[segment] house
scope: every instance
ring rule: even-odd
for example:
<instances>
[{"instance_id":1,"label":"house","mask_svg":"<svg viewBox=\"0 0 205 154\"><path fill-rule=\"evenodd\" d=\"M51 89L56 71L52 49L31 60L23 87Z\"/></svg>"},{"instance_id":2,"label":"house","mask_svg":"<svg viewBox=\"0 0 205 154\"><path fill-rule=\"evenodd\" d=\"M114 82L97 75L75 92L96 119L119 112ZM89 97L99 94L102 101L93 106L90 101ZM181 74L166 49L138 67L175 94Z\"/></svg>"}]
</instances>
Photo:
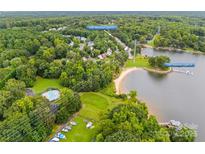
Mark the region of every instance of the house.
<instances>
[{"instance_id":1,"label":"house","mask_svg":"<svg viewBox=\"0 0 205 154\"><path fill-rule=\"evenodd\" d=\"M30 88L26 88L26 96L34 96L35 95L32 89Z\"/></svg>"},{"instance_id":2,"label":"house","mask_svg":"<svg viewBox=\"0 0 205 154\"><path fill-rule=\"evenodd\" d=\"M63 27L59 27L57 30L57 31L64 30L68 27L65 26Z\"/></svg>"},{"instance_id":3,"label":"house","mask_svg":"<svg viewBox=\"0 0 205 154\"><path fill-rule=\"evenodd\" d=\"M112 55L112 50L109 48L108 47L106 54L108 56Z\"/></svg>"},{"instance_id":4,"label":"house","mask_svg":"<svg viewBox=\"0 0 205 154\"><path fill-rule=\"evenodd\" d=\"M81 58L84 60L82 61L87 61L89 59L85 57Z\"/></svg>"},{"instance_id":5,"label":"house","mask_svg":"<svg viewBox=\"0 0 205 154\"><path fill-rule=\"evenodd\" d=\"M85 37L77 36L75 37L81 41L86 41L86 38Z\"/></svg>"},{"instance_id":6,"label":"house","mask_svg":"<svg viewBox=\"0 0 205 154\"><path fill-rule=\"evenodd\" d=\"M79 46L79 50L83 51L81 50L83 50L85 45L84 44L80 44Z\"/></svg>"},{"instance_id":7,"label":"house","mask_svg":"<svg viewBox=\"0 0 205 154\"><path fill-rule=\"evenodd\" d=\"M81 37L80 40L82 41L86 41L86 38L85 37Z\"/></svg>"},{"instance_id":8,"label":"house","mask_svg":"<svg viewBox=\"0 0 205 154\"><path fill-rule=\"evenodd\" d=\"M74 44L74 42L72 41L68 44L71 46L75 45Z\"/></svg>"},{"instance_id":9,"label":"house","mask_svg":"<svg viewBox=\"0 0 205 154\"><path fill-rule=\"evenodd\" d=\"M105 53L98 55L98 58L101 59L101 60L106 58L107 57Z\"/></svg>"},{"instance_id":10,"label":"house","mask_svg":"<svg viewBox=\"0 0 205 154\"><path fill-rule=\"evenodd\" d=\"M180 123L182 122L174 120L170 120L169 124L170 122L170 125L177 127L178 127L182 124Z\"/></svg>"},{"instance_id":11,"label":"house","mask_svg":"<svg viewBox=\"0 0 205 154\"><path fill-rule=\"evenodd\" d=\"M94 46L94 42L92 41L88 41L87 45L90 47Z\"/></svg>"},{"instance_id":12,"label":"house","mask_svg":"<svg viewBox=\"0 0 205 154\"><path fill-rule=\"evenodd\" d=\"M127 46L123 49L126 51L130 50L129 49Z\"/></svg>"},{"instance_id":13,"label":"house","mask_svg":"<svg viewBox=\"0 0 205 154\"><path fill-rule=\"evenodd\" d=\"M70 38L72 36L70 35L62 35L63 37Z\"/></svg>"},{"instance_id":14,"label":"house","mask_svg":"<svg viewBox=\"0 0 205 154\"><path fill-rule=\"evenodd\" d=\"M58 29L54 28L50 28L49 31L56 31Z\"/></svg>"}]
</instances>

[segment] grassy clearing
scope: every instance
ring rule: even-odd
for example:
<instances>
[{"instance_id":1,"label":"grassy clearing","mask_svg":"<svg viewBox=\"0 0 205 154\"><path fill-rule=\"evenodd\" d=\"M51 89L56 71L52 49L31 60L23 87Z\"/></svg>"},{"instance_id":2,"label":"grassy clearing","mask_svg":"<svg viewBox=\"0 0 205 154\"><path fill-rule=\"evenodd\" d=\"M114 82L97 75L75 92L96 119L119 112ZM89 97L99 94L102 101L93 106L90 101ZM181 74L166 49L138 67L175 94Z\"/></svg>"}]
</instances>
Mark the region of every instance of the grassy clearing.
<instances>
[{"instance_id":1,"label":"grassy clearing","mask_svg":"<svg viewBox=\"0 0 205 154\"><path fill-rule=\"evenodd\" d=\"M159 34L155 34L157 35L153 35L155 36L151 39L153 40L148 41L147 44L153 47L154 47L154 43L155 37Z\"/></svg>"},{"instance_id":2,"label":"grassy clearing","mask_svg":"<svg viewBox=\"0 0 205 154\"><path fill-rule=\"evenodd\" d=\"M66 138L65 140L62 140L62 142L87 142L92 141L95 135L95 128L91 129L87 129L86 127L86 123L84 122L84 118L83 118L79 116L73 119L73 120L78 123L77 124L76 126L73 126L71 131L67 133L62 133L65 134Z\"/></svg>"},{"instance_id":3,"label":"grassy clearing","mask_svg":"<svg viewBox=\"0 0 205 154\"><path fill-rule=\"evenodd\" d=\"M62 88L61 84L60 86L60 81L57 79L47 79L39 77L37 77L37 79L32 89L33 89L36 94L37 94L41 93L49 88Z\"/></svg>"},{"instance_id":4,"label":"grassy clearing","mask_svg":"<svg viewBox=\"0 0 205 154\"><path fill-rule=\"evenodd\" d=\"M117 95L116 94L115 84L116 83L112 82L111 83L101 90L99 92L105 95L113 97Z\"/></svg>"},{"instance_id":5,"label":"grassy clearing","mask_svg":"<svg viewBox=\"0 0 205 154\"><path fill-rule=\"evenodd\" d=\"M84 92L86 93L81 93L81 100L83 104L82 108L79 112L77 116L73 119L76 123L77 121L77 126L73 126L71 131L67 133L63 133L65 134L67 139L65 140L61 140L64 142L87 142L92 141L95 135L96 131L96 129L95 128L91 129L87 129L84 120L88 120L93 122L94 126L96 125L103 113L105 113L107 110L112 108L118 104L122 103L122 100L111 97L98 92Z\"/></svg>"},{"instance_id":6,"label":"grassy clearing","mask_svg":"<svg viewBox=\"0 0 205 154\"><path fill-rule=\"evenodd\" d=\"M134 62L133 58L132 60L128 60L125 65L125 67L129 68L130 67L142 67L151 68L150 64L149 66L148 58L144 57L140 55L137 55Z\"/></svg>"}]
</instances>

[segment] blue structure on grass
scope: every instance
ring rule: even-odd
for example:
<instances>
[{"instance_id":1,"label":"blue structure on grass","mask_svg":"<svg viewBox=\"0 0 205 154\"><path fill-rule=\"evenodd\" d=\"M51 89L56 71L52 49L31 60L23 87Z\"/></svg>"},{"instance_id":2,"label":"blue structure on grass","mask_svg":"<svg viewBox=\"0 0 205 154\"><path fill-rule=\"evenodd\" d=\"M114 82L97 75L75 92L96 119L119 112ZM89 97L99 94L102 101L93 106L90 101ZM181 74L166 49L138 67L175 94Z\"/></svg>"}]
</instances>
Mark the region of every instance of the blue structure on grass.
<instances>
[{"instance_id":1,"label":"blue structure on grass","mask_svg":"<svg viewBox=\"0 0 205 154\"><path fill-rule=\"evenodd\" d=\"M59 97L60 99L60 91L58 90L50 90L48 91L43 93L42 96L48 99L50 102L58 99Z\"/></svg>"},{"instance_id":2,"label":"blue structure on grass","mask_svg":"<svg viewBox=\"0 0 205 154\"><path fill-rule=\"evenodd\" d=\"M95 26L91 25L93 26L87 26L86 28L89 30L117 30L118 26L114 25L107 25Z\"/></svg>"}]
</instances>

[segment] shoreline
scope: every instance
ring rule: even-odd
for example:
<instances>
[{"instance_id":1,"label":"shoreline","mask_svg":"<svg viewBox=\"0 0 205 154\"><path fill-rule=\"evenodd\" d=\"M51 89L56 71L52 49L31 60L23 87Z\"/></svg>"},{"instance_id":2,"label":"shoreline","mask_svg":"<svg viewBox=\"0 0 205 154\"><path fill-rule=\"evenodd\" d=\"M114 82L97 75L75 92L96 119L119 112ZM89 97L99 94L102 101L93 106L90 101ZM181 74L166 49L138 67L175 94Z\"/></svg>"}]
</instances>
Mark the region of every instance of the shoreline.
<instances>
[{"instance_id":1,"label":"shoreline","mask_svg":"<svg viewBox=\"0 0 205 154\"><path fill-rule=\"evenodd\" d=\"M124 78L130 73L134 71L141 70L146 70L144 71L160 74L167 74L173 71L171 70L173 69L171 69L164 71L152 69L146 68L135 67L131 67L129 68L125 68L120 74L114 81L115 85L115 92L117 95L122 94L122 88L121 84Z\"/></svg>"},{"instance_id":2,"label":"shoreline","mask_svg":"<svg viewBox=\"0 0 205 154\"><path fill-rule=\"evenodd\" d=\"M131 67L129 68L125 68L115 80L114 79L116 93L117 95L122 94L123 89L121 85L124 78L129 74L134 71L144 70L150 72L144 68L136 67ZM140 98L138 97L139 100L143 102L145 102L148 107L149 111L149 115L157 115L155 114L159 112L156 111L158 110L152 106L148 103L147 103L148 101L144 98ZM162 121L163 121L163 119L161 115L160 117L159 113L158 116L156 116L157 120ZM168 71L166 74L169 73ZM155 73L157 73L156 71Z\"/></svg>"},{"instance_id":3,"label":"shoreline","mask_svg":"<svg viewBox=\"0 0 205 154\"><path fill-rule=\"evenodd\" d=\"M114 80L116 93L118 95L122 93L122 89L121 84L123 79L130 73L137 70L144 70L142 68L132 67L130 68L126 68L122 71L118 77L119 78L117 78Z\"/></svg>"},{"instance_id":4,"label":"shoreline","mask_svg":"<svg viewBox=\"0 0 205 154\"><path fill-rule=\"evenodd\" d=\"M180 52L194 54L205 55L205 52L191 50L187 50L175 48L169 47L154 47L148 44L141 44L142 48L150 48L161 51L177 52Z\"/></svg>"},{"instance_id":5,"label":"shoreline","mask_svg":"<svg viewBox=\"0 0 205 154\"><path fill-rule=\"evenodd\" d=\"M144 67L143 69L149 72L161 74L165 74L164 75L169 73L172 72L172 68L169 68L169 70L159 70L155 69L147 68Z\"/></svg>"}]
</instances>

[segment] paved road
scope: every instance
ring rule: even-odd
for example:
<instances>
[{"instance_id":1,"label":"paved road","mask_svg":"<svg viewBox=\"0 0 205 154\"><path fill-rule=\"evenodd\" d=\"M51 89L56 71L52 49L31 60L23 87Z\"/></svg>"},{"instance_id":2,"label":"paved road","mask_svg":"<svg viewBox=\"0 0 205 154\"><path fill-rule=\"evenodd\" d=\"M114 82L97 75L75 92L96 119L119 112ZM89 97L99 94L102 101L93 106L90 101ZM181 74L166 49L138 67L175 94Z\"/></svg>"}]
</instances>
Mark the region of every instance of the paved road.
<instances>
[{"instance_id":1,"label":"paved road","mask_svg":"<svg viewBox=\"0 0 205 154\"><path fill-rule=\"evenodd\" d=\"M131 53L131 48L130 48L118 38L114 36L110 33L108 31L104 30L108 35L112 37L124 48L125 52L129 53L128 54L128 58L130 59L134 58L133 57Z\"/></svg>"}]
</instances>

